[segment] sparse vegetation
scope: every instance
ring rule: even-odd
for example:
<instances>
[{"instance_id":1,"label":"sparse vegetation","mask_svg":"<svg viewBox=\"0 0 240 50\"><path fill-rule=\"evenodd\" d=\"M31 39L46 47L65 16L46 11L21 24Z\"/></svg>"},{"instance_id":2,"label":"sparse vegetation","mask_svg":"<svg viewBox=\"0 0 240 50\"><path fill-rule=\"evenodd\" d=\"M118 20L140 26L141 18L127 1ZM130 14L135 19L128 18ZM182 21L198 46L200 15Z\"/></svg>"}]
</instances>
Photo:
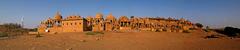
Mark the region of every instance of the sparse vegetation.
<instances>
[{"instance_id":1,"label":"sparse vegetation","mask_svg":"<svg viewBox=\"0 0 240 50\"><path fill-rule=\"evenodd\" d=\"M196 30L196 28L189 28L189 30Z\"/></svg>"},{"instance_id":2,"label":"sparse vegetation","mask_svg":"<svg viewBox=\"0 0 240 50\"><path fill-rule=\"evenodd\" d=\"M206 26L206 29L210 29L210 27L208 26Z\"/></svg>"},{"instance_id":3,"label":"sparse vegetation","mask_svg":"<svg viewBox=\"0 0 240 50\"><path fill-rule=\"evenodd\" d=\"M6 23L1 25L0 26L0 30L1 34L0 32L1 35L0 36L12 36L21 35L28 32L28 29L22 28L23 27L19 24L13 23Z\"/></svg>"},{"instance_id":4,"label":"sparse vegetation","mask_svg":"<svg viewBox=\"0 0 240 50\"><path fill-rule=\"evenodd\" d=\"M86 35L94 35L101 34L105 34L102 32L86 32Z\"/></svg>"},{"instance_id":5,"label":"sparse vegetation","mask_svg":"<svg viewBox=\"0 0 240 50\"><path fill-rule=\"evenodd\" d=\"M216 38L225 37L222 35L216 34L218 35L211 35L204 37L205 39L210 38Z\"/></svg>"},{"instance_id":6,"label":"sparse vegetation","mask_svg":"<svg viewBox=\"0 0 240 50\"><path fill-rule=\"evenodd\" d=\"M211 31L208 25L207 27L206 25L206 29L203 30L206 32L210 32Z\"/></svg>"},{"instance_id":7,"label":"sparse vegetation","mask_svg":"<svg viewBox=\"0 0 240 50\"><path fill-rule=\"evenodd\" d=\"M37 37L42 37L41 34L37 33L36 37L39 38Z\"/></svg>"},{"instance_id":8,"label":"sparse vegetation","mask_svg":"<svg viewBox=\"0 0 240 50\"><path fill-rule=\"evenodd\" d=\"M225 27L224 29L225 35L231 36L231 37L235 36L239 36L240 32L240 29L232 27Z\"/></svg>"},{"instance_id":9,"label":"sparse vegetation","mask_svg":"<svg viewBox=\"0 0 240 50\"><path fill-rule=\"evenodd\" d=\"M202 29L206 32L210 32L210 30L206 29Z\"/></svg>"},{"instance_id":10,"label":"sparse vegetation","mask_svg":"<svg viewBox=\"0 0 240 50\"><path fill-rule=\"evenodd\" d=\"M195 24L198 28L202 28L204 26L202 24L198 23Z\"/></svg>"},{"instance_id":11,"label":"sparse vegetation","mask_svg":"<svg viewBox=\"0 0 240 50\"><path fill-rule=\"evenodd\" d=\"M37 32L37 28L32 28L34 29L28 29L30 30L28 31Z\"/></svg>"},{"instance_id":12,"label":"sparse vegetation","mask_svg":"<svg viewBox=\"0 0 240 50\"><path fill-rule=\"evenodd\" d=\"M9 35L7 33L1 32L0 33L0 37L7 37Z\"/></svg>"},{"instance_id":13,"label":"sparse vegetation","mask_svg":"<svg viewBox=\"0 0 240 50\"><path fill-rule=\"evenodd\" d=\"M183 33L191 33L190 30L184 30Z\"/></svg>"},{"instance_id":14,"label":"sparse vegetation","mask_svg":"<svg viewBox=\"0 0 240 50\"><path fill-rule=\"evenodd\" d=\"M229 37L236 37L240 36L240 29L239 28L229 27L224 27L226 28L218 29L211 29L221 34L227 35Z\"/></svg>"}]
</instances>

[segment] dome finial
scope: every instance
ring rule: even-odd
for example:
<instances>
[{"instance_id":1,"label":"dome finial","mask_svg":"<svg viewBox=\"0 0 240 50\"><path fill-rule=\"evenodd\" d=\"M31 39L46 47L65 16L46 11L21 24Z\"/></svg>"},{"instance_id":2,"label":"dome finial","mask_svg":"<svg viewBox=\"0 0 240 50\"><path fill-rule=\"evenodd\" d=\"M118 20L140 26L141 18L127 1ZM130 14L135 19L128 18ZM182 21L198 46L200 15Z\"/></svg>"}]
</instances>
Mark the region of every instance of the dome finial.
<instances>
[{"instance_id":1,"label":"dome finial","mask_svg":"<svg viewBox=\"0 0 240 50\"><path fill-rule=\"evenodd\" d=\"M107 19L114 19L115 17L111 14L113 13L109 13L107 17Z\"/></svg>"},{"instance_id":2,"label":"dome finial","mask_svg":"<svg viewBox=\"0 0 240 50\"><path fill-rule=\"evenodd\" d=\"M57 20L61 20L62 18L61 13L60 15L60 11L57 11L55 17L53 17Z\"/></svg>"}]
</instances>

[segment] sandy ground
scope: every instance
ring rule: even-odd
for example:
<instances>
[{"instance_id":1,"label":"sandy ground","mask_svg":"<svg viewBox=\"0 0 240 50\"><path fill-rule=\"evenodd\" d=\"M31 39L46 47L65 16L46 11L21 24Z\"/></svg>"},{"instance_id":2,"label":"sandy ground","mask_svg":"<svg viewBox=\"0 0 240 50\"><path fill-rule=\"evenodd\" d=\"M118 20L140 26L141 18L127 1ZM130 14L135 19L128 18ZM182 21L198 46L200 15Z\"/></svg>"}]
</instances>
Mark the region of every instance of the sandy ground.
<instances>
[{"instance_id":1,"label":"sandy ground","mask_svg":"<svg viewBox=\"0 0 240 50\"><path fill-rule=\"evenodd\" d=\"M49 34L45 34L41 35L44 37L35 38L37 37L34 35L25 35L7 39L4 39L0 40L0 50L240 50L240 39L219 38L210 39L206 39L202 38L208 33L204 32L182 33L159 32L158 32L103 32L106 34L100 35L96 35L92 36L90 35L86 35L83 33L65 33Z\"/></svg>"}]
</instances>

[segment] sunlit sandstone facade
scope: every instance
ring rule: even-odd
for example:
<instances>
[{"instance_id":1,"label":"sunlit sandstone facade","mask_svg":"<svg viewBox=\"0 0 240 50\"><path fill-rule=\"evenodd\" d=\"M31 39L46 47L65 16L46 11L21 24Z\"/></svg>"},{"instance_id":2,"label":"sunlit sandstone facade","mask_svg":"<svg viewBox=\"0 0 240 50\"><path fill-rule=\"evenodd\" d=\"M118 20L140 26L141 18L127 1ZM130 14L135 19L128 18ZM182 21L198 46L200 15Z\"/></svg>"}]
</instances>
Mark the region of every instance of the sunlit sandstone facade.
<instances>
[{"instance_id":1,"label":"sunlit sandstone facade","mask_svg":"<svg viewBox=\"0 0 240 50\"><path fill-rule=\"evenodd\" d=\"M54 19L49 18L46 20L41 22L40 26L39 24L38 32L82 32L87 30L87 24L85 19L80 16L68 16L67 18L63 19L62 20L62 16L58 13L54 16Z\"/></svg>"},{"instance_id":2,"label":"sunlit sandstone facade","mask_svg":"<svg viewBox=\"0 0 240 50\"><path fill-rule=\"evenodd\" d=\"M95 17L89 16L88 16L85 18L84 18L80 16L69 16L64 19L62 17L59 12L54 16L53 20L52 18L48 18L47 20L41 22L41 23L38 28L38 32L75 32L92 31L159 31L176 32L181 32L184 30L188 30L191 28L195 28L195 25L191 23L191 22L184 19L183 18L179 19L167 18L168 19L162 18L157 17L155 18L146 17L144 18L139 18L132 16L129 18L126 16L120 16L119 19L115 18L112 14L107 15L105 19L103 18L103 14L99 13L97 13Z\"/></svg>"}]
</instances>

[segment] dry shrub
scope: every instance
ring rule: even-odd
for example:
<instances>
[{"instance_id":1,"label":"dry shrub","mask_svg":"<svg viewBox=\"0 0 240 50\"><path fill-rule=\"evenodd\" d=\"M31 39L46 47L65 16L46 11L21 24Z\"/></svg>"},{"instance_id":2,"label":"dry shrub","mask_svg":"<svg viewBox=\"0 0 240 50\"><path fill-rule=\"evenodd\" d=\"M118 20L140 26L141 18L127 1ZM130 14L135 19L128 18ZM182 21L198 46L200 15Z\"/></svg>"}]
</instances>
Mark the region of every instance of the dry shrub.
<instances>
[{"instance_id":1,"label":"dry shrub","mask_svg":"<svg viewBox=\"0 0 240 50\"><path fill-rule=\"evenodd\" d=\"M1 34L0 32L1 35L0 36L10 36L23 35L21 34L26 33L29 31L27 29L23 28L22 27L20 24L12 23L6 23L1 25L0 26L0 30Z\"/></svg>"},{"instance_id":2,"label":"dry shrub","mask_svg":"<svg viewBox=\"0 0 240 50\"><path fill-rule=\"evenodd\" d=\"M191 33L190 30L184 30L183 33Z\"/></svg>"},{"instance_id":3,"label":"dry shrub","mask_svg":"<svg viewBox=\"0 0 240 50\"><path fill-rule=\"evenodd\" d=\"M88 32L84 34L88 35L92 35L101 34L105 34L102 32Z\"/></svg>"},{"instance_id":4,"label":"dry shrub","mask_svg":"<svg viewBox=\"0 0 240 50\"><path fill-rule=\"evenodd\" d=\"M7 37L9 35L7 33L1 32L0 33L0 37Z\"/></svg>"},{"instance_id":5,"label":"dry shrub","mask_svg":"<svg viewBox=\"0 0 240 50\"><path fill-rule=\"evenodd\" d=\"M42 37L41 34L38 33L36 36L38 39L38 37Z\"/></svg>"}]
</instances>

